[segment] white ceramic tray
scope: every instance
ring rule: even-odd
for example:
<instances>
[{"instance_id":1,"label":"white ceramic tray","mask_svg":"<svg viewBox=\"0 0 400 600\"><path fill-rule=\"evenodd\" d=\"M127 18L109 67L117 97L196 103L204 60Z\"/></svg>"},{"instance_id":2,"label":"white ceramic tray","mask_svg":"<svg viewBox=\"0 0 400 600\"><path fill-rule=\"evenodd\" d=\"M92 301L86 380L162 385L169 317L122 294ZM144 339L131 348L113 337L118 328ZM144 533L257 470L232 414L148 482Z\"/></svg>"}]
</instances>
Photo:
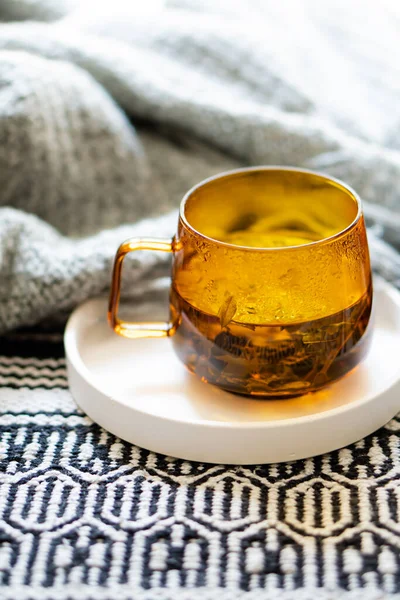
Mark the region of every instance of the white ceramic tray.
<instances>
[{"instance_id":1,"label":"white ceramic tray","mask_svg":"<svg viewBox=\"0 0 400 600\"><path fill-rule=\"evenodd\" d=\"M378 279L375 283L374 300L375 320L372 347L366 360L349 375L320 392L289 400L255 400L224 392L202 382L187 372L175 355L169 339L126 340L111 331L106 321L106 299L91 300L76 309L69 320L65 334L65 343L70 389L78 405L96 422L121 438L147 449L185 459L216 463L249 464L288 461L320 454L352 443L371 433L386 423L400 410L400 294L391 286Z\"/></svg>"}]
</instances>

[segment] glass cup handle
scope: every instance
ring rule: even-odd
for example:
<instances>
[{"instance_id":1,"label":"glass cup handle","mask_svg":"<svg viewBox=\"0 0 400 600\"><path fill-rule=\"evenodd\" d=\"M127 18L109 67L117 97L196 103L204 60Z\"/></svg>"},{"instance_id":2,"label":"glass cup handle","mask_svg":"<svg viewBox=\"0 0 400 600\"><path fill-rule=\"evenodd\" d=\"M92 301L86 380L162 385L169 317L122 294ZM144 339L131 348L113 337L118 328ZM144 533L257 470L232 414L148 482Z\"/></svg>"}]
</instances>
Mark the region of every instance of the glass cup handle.
<instances>
[{"instance_id":1,"label":"glass cup handle","mask_svg":"<svg viewBox=\"0 0 400 600\"><path fill-rule=\"evenodd\" d=\"M139 250L148 250L166 252L172 253L175 249L175 240L151 238L131 238L122 243L119 247L116 254L113 267L111 291L109 299L108 322L115 332L122 336L133 339L142 338L156 338L172 336L176 330L176 324L169 322L129 322L119 319L118 312L120 297L121 275L123 260L128 253Z\"/></svg>"}]
</instances>

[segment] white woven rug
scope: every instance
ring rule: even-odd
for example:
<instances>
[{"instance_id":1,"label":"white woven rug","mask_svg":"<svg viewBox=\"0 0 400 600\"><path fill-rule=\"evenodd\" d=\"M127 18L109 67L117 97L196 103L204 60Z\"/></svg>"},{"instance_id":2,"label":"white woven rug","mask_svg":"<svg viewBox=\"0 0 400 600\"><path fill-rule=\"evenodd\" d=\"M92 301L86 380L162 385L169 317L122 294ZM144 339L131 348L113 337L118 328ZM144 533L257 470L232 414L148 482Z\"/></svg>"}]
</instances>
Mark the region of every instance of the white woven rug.
<instances>
[{"instance_id":1,"label":"white woven rug","mask_svg":"<svg viewBox=\"0 0 400 600\"><path fill-rule=\"evenodd\" d=\"M0 367L0 599L4 600L197 600L265 599L378 599L400 592L400 420L395 419L374 435L350 447L324 456L290 464L244 467L191 463L155 454L125 443L104 431L77 409L68 390L60 334L14 335L3 341Z\"/></svg>"}]
</instances>

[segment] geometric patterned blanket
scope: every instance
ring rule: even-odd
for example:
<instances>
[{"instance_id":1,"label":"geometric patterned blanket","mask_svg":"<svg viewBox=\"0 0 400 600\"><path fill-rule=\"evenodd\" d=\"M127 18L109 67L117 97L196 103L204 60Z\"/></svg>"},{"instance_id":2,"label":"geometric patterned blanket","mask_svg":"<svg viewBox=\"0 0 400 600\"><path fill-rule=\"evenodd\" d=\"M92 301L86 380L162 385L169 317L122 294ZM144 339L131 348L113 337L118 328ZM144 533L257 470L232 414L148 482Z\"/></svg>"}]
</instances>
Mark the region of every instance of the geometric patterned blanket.
<instances>
[{"instance_id":1,"label":"geometric patterned blanket","mask_svg":"<svg viewBox=\"0 0 400 600\"><path fill-rule=\"evenodd\" d=\"M61 332L26 331L11 334L1 342L0 370L0 600L220 600L262 600L267 598L308 600L355 599L372 600L400 593L400 420L394 419L378 432L356 444L320 457L286 464L239 467L194 463L154 454L116 438L91 421L76 406L68 390Z\"/></svg>"}]
</instances>

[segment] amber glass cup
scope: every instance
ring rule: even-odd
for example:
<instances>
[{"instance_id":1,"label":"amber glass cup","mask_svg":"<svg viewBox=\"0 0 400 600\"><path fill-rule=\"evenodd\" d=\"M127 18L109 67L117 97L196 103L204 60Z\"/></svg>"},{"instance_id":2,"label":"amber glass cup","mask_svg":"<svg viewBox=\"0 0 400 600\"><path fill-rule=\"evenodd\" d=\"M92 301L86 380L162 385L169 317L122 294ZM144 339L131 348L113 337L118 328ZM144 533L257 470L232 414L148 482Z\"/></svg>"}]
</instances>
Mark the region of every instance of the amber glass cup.
<instances>
[{"instance_id":1,"label":"amber glass cup","mask_svg":"<svg viewBox=\"0 0 400 600\"><path fill-rule=\"evenodd\" d=\"M344 183L317 173L293 168L257 167L228 172L204 181L189 191L182 201L177 232L171 241L145 238L127 240L118 249L114 266L109 311L109 324L119 334L130 338L171 336L175 352L188 369L206 382L232 392L259 397L283 397L303 394L317 390L345 375L363 359L369 346L369 323L372 300L371 272L365 225L358 196ZM128 252L144 249L173 252L172 281L170 295L170 323L130 323L121 321L118 317L122 261Z\"/></svg>"}]
</instances>

